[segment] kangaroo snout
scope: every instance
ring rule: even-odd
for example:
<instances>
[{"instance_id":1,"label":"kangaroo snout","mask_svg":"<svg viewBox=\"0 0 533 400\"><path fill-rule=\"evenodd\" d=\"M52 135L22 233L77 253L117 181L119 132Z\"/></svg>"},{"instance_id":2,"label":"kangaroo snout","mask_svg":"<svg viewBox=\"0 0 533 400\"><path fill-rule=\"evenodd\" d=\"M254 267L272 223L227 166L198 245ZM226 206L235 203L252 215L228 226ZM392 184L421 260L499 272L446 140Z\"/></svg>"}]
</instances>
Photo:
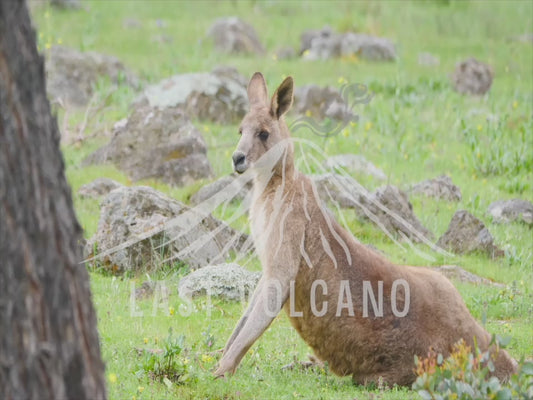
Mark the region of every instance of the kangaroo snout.
<instances>
[{"instance_id":1,"label":"kangaroo snout","mask_svg":"<svg viewBox=\"0 0 533 400\"><path fill-rule=\"evenodd\" d=\"M245 155L242 151L235 151L232 156L234 169L236 172L241 173L245 172L247 168L246 156Z\"/></svg>"}]
</instances>

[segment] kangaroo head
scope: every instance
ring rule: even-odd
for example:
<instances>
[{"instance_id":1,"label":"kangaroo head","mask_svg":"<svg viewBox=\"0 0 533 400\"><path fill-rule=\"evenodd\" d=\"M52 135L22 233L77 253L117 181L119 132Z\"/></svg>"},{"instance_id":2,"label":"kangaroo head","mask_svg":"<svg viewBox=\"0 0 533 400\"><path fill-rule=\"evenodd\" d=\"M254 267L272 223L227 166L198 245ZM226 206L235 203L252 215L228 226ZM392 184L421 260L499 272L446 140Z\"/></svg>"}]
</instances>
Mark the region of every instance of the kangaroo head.
<instances>
[{"instance_id":1,"label":"kangaroo head","mask_svg":"<svg viewBox=\"0 0 533 400\"><path fill-rule=\"evenodd\" d=\"M260 160L267 152L274 157L264 157L263 160L270 158L263 166L280 175L283 171L282 163L292 163L292 145L289 140L290 135L283 116L291 107L293 99L293 81L291 77L286 78L276 90L271 100L269 102L265 79L261 73L256 72L251 79L247 90L250 108L240 125L239 132L241 136L237 148L232 157L235 171L241 174L249 168L261 169L262 164Z\"/></svg>"}]
</instances>

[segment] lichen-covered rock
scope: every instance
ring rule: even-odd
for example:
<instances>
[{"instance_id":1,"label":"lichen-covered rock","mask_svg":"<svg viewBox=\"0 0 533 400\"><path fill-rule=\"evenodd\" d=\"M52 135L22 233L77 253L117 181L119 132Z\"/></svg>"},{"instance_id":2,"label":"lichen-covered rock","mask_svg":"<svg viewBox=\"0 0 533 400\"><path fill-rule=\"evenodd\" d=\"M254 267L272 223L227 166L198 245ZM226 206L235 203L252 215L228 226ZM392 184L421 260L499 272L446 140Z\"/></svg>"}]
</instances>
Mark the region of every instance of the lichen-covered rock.
<instances>
[{"instance_id":1,"label":"lichen-covered rock","mask_svg":"<svg viewBox=\"0 0 533 400\"><path fill-rule=\"evenodd\" d=\"M520 199L513 199L509 200L502 200L491 203L488 208L488 213L493 217L493 222L500 223L508 223L516 220L520 220L529 225L533 225L533 204L528 201Z\"/></svg>"},{"instance_id":2,"label":"lichen-covered rock","mask_svg":"<svg viewBox=\"0 0 533 400\"><path fill-rule=\"evenodd\" d=\"M46 63L47 79L47 91L52 100L59 101L66 106L78 107L87 105L94 93L94 86L100 78L109 78L114 84L123 83L137 88L139 84L137 77L131 72L115 57L94 52L82 52L63 46L52 46Z\"/></svg>"},{"instance_id":3,"label":"lichen-covered rock","mask_svg":"<svg viewBox=\"0 0 533 400\"><path fill-rule=\"evenodd\" d=\"M368 197L362 197L362 202L363 208L357 208L356 210L359 215L364 218L368 218L380 227L384 227L387 231L400 237L406 237L415 242L421 242L423 238L429 239L433 238L433 234L425 227L421 223L414 213L412 205L409 201L407 194L393 185L388 185L378 189Z\"/></svg>"},{"instance_id":4,"label":"lichen-covered rock","mask_svg":"<svg viewBox=\"0 0 533 400\"><path fill-rule=\"evenodd\" d=\"M343 208L357 208L362 200L362 192L359 185L352 178L342 175L334 173L328 173L320 175L312 175L310 176L316 186L319 197L325 203L333 203L337 206Z\"/></svg>"},{"instance_id":5,"label":"lichen-covered rock","mask_svg":"<svg viewBox=\"0 0 533 400\"><path fill-rule=\"evenodd\" d=\"M352 120L355 116L353 112L344 101L339 91L330 87L322 87L315 85L307 85L295 88L294 93L294 103L293 108L296 113L303 115L307 115L315 119L323 119L327 117L336 120Z\"/></svg>"},{"instance_id":6,"label":"lichen-covered rock","mask_svg":"<svg viewBox=\"0 0 533 400\"><path fill-rule=\"evenodd\" d=\"M111 162L124 172L134 181L149 178L158 178L172 185L181 186L187 185L198 179L211 177L211 167L206 155L207 150L205 142L201 134L182 111L171 108L162 109L146 106L137 106L129 117L125 124L117 124L113 137L109 143L92 154L85 160L84 164Z\"/></svg>"},{"instance_id":7,"label":"lichen-covered rock","mask_svg":"<svg viewBox=\"0 0 533 400\"><path fill-rule=\"evenodd\" d=\"M474 252L482 252L488 255L492 258L503 256L504 252L495 245L493 237L483 222L465 210L460 210L455 213L446 232L437 240L437 245L456 254L466 254Z\"/></svg>"},{"instance_id":8,"label":"lichen-covered rock","mask_svg":"<svg viewBox=\"0 0 533 400\"><path fill-rule=\"evenodd\" d=\"M451 178L445 175L443 175L436 178L426 180L413 185L410 190L411 193L420 194L425 196L450 201L460 201L462 197L460 188L452 183Z\"/></svg>"},{"instance_id":9,"label":"lichen-covered rock","mask_svg":"<svg viewBox=\"0 0 533 400\"><path fill-rule=\"evenodd\" d=\"M470 58L457 64L456 68L452 76L452 83L455 90L459 93L473 95L482 95L489 91L493 80L493 70L489 65L481 62L474 58Z\"/></svg>"},{"instance_id":10,"label":"lichen-covered rock","mask_svg":"<svg viewBox=\"0 0 533 400\"><path fill-rule=\"evenodd\" d=\"M209 184L204 186L191 196L190 202L193 206L201 203L206 200L211 198L218 193L224 190L228 190L229 202L241 202L247 198L250 200L252 186L252 182L250 181L239 190L230 190L230 185L232 185L236 179L236 175L231 175L225 176Z\"/></svg>"},{"instance_id":11,"label":"lichen-covered rock","mask_svg":"<svg viewBox=\"0 0 533 400\"><path fill-rule=\"evenodd\" d=\"M109 178L102 177L97 179L87 184L83 185L79 188L78 193L81 197L90 198L98 198L107 194L111 191L122 186L121 184Z\"/></svg>"},{"instance_id":12,"label":"lichen-covered rock","mask_svg":"<svg viewBox=\"0 0 533 400\"><path fill-rule=\"evenodd\" d=\"M156 269L163 265L172 265L178 262L187 263L192 269L224 261L230 251L247 251L247 236L234 230L223 222L168 197L150 187L123 187L113 190L102 200L97 232L87 243L88 257L97 257L94 261L98 266L118 274L128 271L139 272Z\"/></svg>"},{"instance_id":13,"label":"lichen-covered rock","mask_svg":"<svg viewBox=\"0 0 533 400\"><path fill-rule=\"evenodd\" d=\"M188 298L206 295L210 295L228 300L237 301L248 298L255 288L261 276L261 272L251 272L234 263L206 266L191 273L182 279L179 284L178 289L179 295L183 298Z\"/></svg>"},{"instance_id":14,"label":"lichen-covered rock","mask_svg":"<svg viewBox=\"0 0 533 400\"><path fill-rule=\"evenodd\" d=\"M216 50L224 53L263 54L265 51L254 28L249 24L237 17L225 17L217 19L209 29L207 35L213 42Z\"/></svg>"},{"instance_id":15,"label":"lichen-covered rock","mask_svg":"<svg viewBox=\"0 0 533 400\"><path fill-rule=\"evenodd\" d=\"M300 51L304 58L309 60L328 59L342 57L356 56L373 61L391 61L395 60L397 56L394 44L390 40L365 34L349 32L347 33L336 33L330 27L326 27L320 30L311 30L304 32L301 36L301 46Z\"/></svg>"},{"instance_id":16,"label":"lichen-covered rock","mask_svg":"<svg viewBox=\"0 0 533 400\"><path fill-rule=\"evenodd\" d=\"M244 116L248 107L246 87L246 79L233 68L229 67L217 67L211 72L187 73L173 76L146 88L141 96L135 101L138 104L160 109L170 108L183 110L187 116L193 119L206 120L223 124L236 122Z\"/></svg>"},{"instance_id":17,"label":"lichen-covered rock","mask_svg":"<svg viewBox=\"0 0 533 400\"><path fill-rule=\"evenodd\" d=\"M325 160L324 165L326 168L334 170L340 168L352 173L369 175L379 180L385 180L386 176L384 172L369 161L362 155L358 154L341 154L329 157Z\"/></svg>"}]
</instances>

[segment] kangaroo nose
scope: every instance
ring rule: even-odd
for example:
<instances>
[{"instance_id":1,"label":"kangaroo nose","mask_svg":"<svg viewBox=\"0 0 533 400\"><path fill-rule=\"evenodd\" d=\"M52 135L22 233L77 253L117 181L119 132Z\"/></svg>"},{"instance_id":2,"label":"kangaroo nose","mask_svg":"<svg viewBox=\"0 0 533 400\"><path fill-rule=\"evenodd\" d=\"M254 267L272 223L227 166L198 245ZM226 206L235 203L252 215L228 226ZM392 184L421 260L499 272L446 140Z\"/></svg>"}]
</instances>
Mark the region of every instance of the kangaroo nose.
<instances>
[{"instance_id":1,"label":"kangaroo nose","mask_svg":"<svg viewBox=\"0 0 533 400\"><path fill-rule=\"evenodd\" d=\"M246 169L246 157L244 153L240 151L236 151L235 153L234 151L232 158L235 171L239 173L243 173Z\"/></svg>"}]
</instances>

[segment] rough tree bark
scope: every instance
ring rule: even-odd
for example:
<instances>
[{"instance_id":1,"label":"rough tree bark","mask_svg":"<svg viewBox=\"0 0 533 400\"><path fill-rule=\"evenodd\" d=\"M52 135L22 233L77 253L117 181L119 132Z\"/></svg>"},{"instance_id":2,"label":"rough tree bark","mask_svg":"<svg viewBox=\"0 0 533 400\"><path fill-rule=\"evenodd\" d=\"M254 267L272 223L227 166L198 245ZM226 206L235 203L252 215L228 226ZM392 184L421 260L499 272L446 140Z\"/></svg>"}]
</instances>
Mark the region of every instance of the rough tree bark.
<instances>
[{"instance_id":1,"label":"rough tree bark","mask_svg":"<svg viewBox=\"0 0 533 400\"><path fill-rule=\"evenodd\" d=\"M104 372L96 326L96 316L91 301L88 274L81 260L81 230L74 213L70 189L65 179L63 159L59 147L59 136L56 118L52 116L45 90L44 60L37 52L35 35L25 2L17 0L0 0L0 399L106 399Z\"/></svg>"}]
</instances>

